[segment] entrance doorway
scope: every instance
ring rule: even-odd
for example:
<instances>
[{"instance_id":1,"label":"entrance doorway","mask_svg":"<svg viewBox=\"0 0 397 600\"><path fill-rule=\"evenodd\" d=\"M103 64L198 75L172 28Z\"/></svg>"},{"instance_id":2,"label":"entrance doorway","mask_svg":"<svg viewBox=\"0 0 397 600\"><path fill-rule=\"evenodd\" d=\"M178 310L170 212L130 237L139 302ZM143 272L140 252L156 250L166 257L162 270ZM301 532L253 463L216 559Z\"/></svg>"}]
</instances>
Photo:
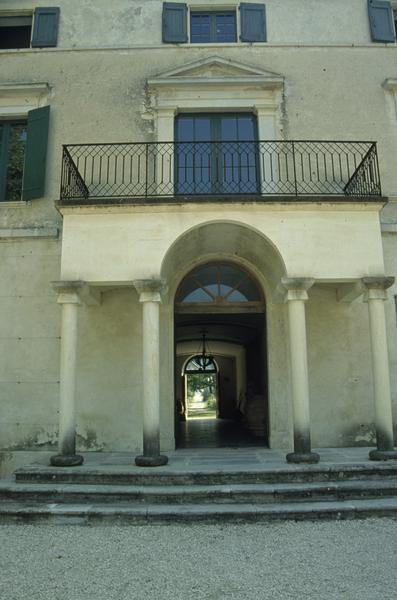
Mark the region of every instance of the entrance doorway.
<instances>
[{"instance_id":1,"label":"entrance doorway","mask_svg":"<svg viewBox=\"0 0 397 600\"><path fill-rule=\"evenodd\" d=\"M265 303L259 284L249 272L231 262L211 262L196 268L185 277L178 288L175 300L175 320L176 364L175 381L175 426L177 447L216 447L267 446L268 433Z\"/></svg>"}]
</instances>

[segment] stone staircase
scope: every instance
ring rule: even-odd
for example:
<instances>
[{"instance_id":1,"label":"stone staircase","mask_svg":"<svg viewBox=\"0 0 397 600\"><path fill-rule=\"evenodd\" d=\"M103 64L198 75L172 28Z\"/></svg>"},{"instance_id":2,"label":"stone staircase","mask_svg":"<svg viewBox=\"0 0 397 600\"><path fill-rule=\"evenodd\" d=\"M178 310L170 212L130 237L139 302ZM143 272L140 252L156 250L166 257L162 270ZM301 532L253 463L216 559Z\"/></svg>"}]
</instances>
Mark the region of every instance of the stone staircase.
<instances>
[{"instance_id":1,"label":"stone staircase","mask_svg":"<svg viewBox=\"0 0 397 600\"><path fill-rule=\"evenodd\" d=\"M362 464L324 465L288 465L260 470L221 469L178 471L167 468L152 469L125 467L102 469L85 467L63 468L36 466L19 469L11 480L0 480L0 523L15 522L36 522L90 524L134 524L184 522L250 522L292 519L298 520L362 518L386 516L397 517L397 463L369 463Z\"/></svg>"}]
</instances>

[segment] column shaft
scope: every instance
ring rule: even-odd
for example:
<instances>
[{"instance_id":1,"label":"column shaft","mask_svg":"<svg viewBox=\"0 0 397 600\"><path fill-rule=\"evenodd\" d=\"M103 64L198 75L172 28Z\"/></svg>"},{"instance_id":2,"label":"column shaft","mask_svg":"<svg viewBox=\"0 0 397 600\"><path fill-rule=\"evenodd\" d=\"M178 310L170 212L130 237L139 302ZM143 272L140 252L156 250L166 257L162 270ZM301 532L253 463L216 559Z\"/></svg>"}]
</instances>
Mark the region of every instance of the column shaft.
<instances>
[{"instance_id":1,"label":"column shaft","mask_svg":"<svg viewBox=\"0 0 397 600\"><path fill-rule=\"evenodd\" d=\"M365 299L368 304L373 378L375 409L375 420L377 444L377 450L370 450L369 457L373 460L382 460L397 459L397 453L394 449L392 414L392 400L391 396L389 364L385 310L385 302L387 298L387 290L394 282L394 278L383 276L376 277L364 277L362 282L366 290Z\"/></svg>"},{"instance_id":2,"label":"column shaft","mask_svg":"<svg viewBox=\"0 0 397 600\"><path fill-rule=\"evenodd\" d=\"M160 454L160 401L159 364L160 360L159 347L159 302L143 302L143 453L147 456L156 456Z\"/></svg>"},{"instance_id":3,"label":"column shaft","mask_svg":"<svg viewBox=\"0 0 397 600\"><path fill-rule=\"evenodd\" d=\"M378 450L385 451L393 450L394 445L393 436L391 398L389 364L384 304L384 299L373 299L369 298L368 302L371 344L375 407L375 416Z\"/></svg>"},{"instance_id":4,"label":"column shaft","mask_svg":"<svg viewBox=\"0 0 397 600\"><path fill-rule=\"evenodd\" d=\"M78 308L81 303L80 295L87 285L81 281L60 281L52 283L54 290L58 292L57 302L61 305L61 331L60 354L60 389L59 422L58 454L51 457L50 461L53 466L76 466L83 463L83 457L75 454L75 439L76 435L75 414L75 399L77 335Z\"/></svg>"},{"instance_id":5,"label":"column shaft","mask_svg":"<svg viewBox=\"0 0 397 600\"><path fill-rule=\"evenodd\" d=\"M143 455L135 457L135 465L151 467L165 465L168 461L168 457L160 454L160 313L161 293L165 283L161 280L134 280L134 285L139 294L139 299L143 306L142 311L142 352L143 422Z\"/></svg>"},{"instance_id":6,"label":"column shaft","mask_svg":"<svg viewBox=\"0 0 397 600\"><path fill-rule=\"evenodd\" d=\"M291 373L292 401L294 444L294 452L287 454L287 461L294 463L315 463L319 461L319 455L311 451L309 393L306 326L305 305L308 298L307 290L314 284L314 278L282 278L281 285L286 292L286 299L288 307L289 327L289 338Z\"/></svg>"},{"instance_id":7,"label":"column shaft","mask_svg":"<svg viewBox=\"0 0 397 600\"><path fill-rule=\"evenodd\" d=\"M306 454L311 452L310 427L309 394L307 356L307 346L305 316L305 305L303 300L289 300L288 304L290 339L290 352L292 384L293 417L294 425L294 449L296 453L301 453Z\"/></svg>"},{"instance_id":8,"label":"column shaft","mask_svg":"<svg viewBox=\"0 0 397 600\"><path fill-rule=\"evenodd\" d=\"M60 363L60 397L59 420L59 452L63 455L75 455L75 379L76 359L77 337L77 314L78 304L64 303L62 307L61 338Z\"/></svg>"}]
</instances>

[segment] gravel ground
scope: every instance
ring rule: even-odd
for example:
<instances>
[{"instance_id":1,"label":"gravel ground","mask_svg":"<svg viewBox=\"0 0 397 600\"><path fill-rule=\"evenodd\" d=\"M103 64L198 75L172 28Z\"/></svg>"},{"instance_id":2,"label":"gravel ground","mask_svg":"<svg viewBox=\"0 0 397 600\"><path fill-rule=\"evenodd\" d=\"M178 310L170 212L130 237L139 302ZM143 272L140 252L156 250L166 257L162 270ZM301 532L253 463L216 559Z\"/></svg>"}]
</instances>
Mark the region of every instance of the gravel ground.
<instances>
[{"instance_id":1,"label":"gravel ground","mask_svg":"<svg viewBox=\"0 0 397 600\"><path fill-rule=\"evenodd\" d=\"M0 600L116 600L169 599L220 600L224 599L259 600L300 599L397 600L397 519L379 519L362 521L275 523L251 525L196 525L83 527L79 526L8 525L0 526Z\"/></svg>"}]
</instances>

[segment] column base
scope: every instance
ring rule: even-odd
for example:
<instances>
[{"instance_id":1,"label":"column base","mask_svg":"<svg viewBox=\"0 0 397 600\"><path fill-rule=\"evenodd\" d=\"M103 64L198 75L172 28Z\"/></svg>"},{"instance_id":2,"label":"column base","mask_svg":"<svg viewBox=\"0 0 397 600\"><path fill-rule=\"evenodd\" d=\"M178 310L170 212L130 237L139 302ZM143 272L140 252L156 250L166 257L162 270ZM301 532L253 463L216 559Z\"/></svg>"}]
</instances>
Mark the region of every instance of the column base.
<instances>
[{"instance_id":1,"label":"column base","mask_svg":"<svg viewBox=\"0 0 397 600\"><path fill-rule=\"evenodd\" d=\"M142 467L152 467L163 466L168 463L168 457L164 455L150 456L140 455L135 458L135 465Z\"/></svg>"},{"instance_id":2,"label":"column base","mask_svg":"<svg viewBox=\"0 0 397 600\"><path fill-rule=\"evenodd\" d=\"M72 466L78 466L83 464L84 460L83 456L79 455L55 455L50 458L50 464L53 466L65 467Z\"/></svg>"},{"instance_id":3,"label":"column base","mask_svg":"<svg viewBox=\"0 0 397 600\"><path fill-rule=\"evenodd\" d=\"M380 450L376 449L369 452L369 456L370 460L377 461L397 460L397 450Z\"/></svg>"},{"instance_id":4,"label":"column base","mask_svg":"<svg viewBox=\"0 0 397 600\"><path fill-rule=\"evenodd\" d=\"M318 463L320 459L319 453L311 452L303 453L297 452L287 453L286 458L287 462L297 464L302 463L311 464Z\"/></svg>"}]
</instances>

